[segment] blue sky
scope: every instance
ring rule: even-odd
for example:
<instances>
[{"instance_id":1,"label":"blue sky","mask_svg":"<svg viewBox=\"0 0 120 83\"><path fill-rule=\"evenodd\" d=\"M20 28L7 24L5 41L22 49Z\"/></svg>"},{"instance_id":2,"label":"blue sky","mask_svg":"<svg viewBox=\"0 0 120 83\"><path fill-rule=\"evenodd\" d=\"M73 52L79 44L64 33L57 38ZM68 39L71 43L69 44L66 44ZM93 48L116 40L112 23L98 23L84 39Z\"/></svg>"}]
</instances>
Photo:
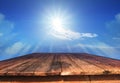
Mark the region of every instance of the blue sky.
<instances>
[{"instance_id":1,"label":"blue sky","mask_svg":"<svg viewBox=\"0 0 120 83\"><path fill-rule=\"evenodd\" d=\"M82 52L103 56L118 59L120 59L120 0L0 0L0 60L2 60L27 54L32 53L38 52L57 53L84 53Z\"/></svg>"}]
</instances>

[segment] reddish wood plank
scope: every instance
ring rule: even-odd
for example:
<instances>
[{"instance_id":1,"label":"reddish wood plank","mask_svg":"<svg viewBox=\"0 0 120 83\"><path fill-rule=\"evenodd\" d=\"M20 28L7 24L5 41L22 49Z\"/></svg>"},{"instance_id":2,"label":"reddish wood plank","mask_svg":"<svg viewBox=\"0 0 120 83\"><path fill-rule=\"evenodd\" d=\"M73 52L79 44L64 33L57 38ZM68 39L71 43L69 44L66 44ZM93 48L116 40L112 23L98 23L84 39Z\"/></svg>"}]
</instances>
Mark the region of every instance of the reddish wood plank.
<instances>
[{"instance_id":1,"label":"reddish wood plank","mask_svg":"<svg viewBox=\"0 0 120 83\"><path fill-rule=\"evenodd\" d=\"M104 71L102 74L120 74L120 68L118 66L116 67L110 65L106 62L101 62L103 61L97 60L94 56L90 57L92 56L87 54L82 54L80 55L78 54L74 55L78 58L83 60L89 63L101 68L105 70ZM118 61L117 64L120 63L120 61Z\"/></svg>"},{"instance_id":2,"label":"reddish wood plank","mask_svg":"<svg viewBox=\"0 0 120 83\"><path fill-rule=\"evenodd\" d=\"M48 55L48 59L47 57L38 67L35 71L34 74L37 75L41 75L39 76L43 75L41 76L52 75L60 75L61 69L60 63L60 59L59 56L53 55Z\"/></svg>"},{"instance_id":3,"label":"reddish wood plank","mask_svg":"<svg viewBox=\"0 0 120 83\"><path fill-rule=\"evenodd\" d=\"M20 70L20 75L23 75L34 76L34 73L35 71L40 65L41 64L45 61L43 60L47 60L45 59L49 57L49 55L45 55L44 57L44 55L35 59L38 59L34 62L28 64L29 66L28 67L21 71ZM44 74L44 71L43 72Z\"/></svg>"},{"instance_id":4,"label":"reddish wood plank","mask_svg":"<svg viewBox=\"0 0 120 83\"><path fill-rule=\"evenodd\" d=\"M26 58L26 60L22 61L22 59L18 61L21 61L19 63L15 63L15 61L13 65L3 69L4 70L1 70L2 73L3 71L5 75L24 75L24 74L20 72L24 70L27 68L31 65L35 63L37 60L37 59L43 57L38 55L30 58ZM30 72L25 75L29 74L28 75L32 73Z\"/></svg>"},{"instance_id":5,"label":"reddish wood plank","mask_svg":"<svg viewBox=\"0 0 120 83\"><path fill-rule=\"evenodd\" d=\"M85 71L80 67L73 61L67 56L69 55L62 54L61 57L62 70L61 75L78 75L82 73L83 72Z\"/></svg>"},{"instance_id":6,"label":"reddish wood plank","mask_svg":"<svg viewBox=\"0 0 120 83\"><path fill-rule=\"evenodd\" d=\"M49 75L49 73L52 75L60 75L61 71L61 63L60 56L56 54L55 55L49 69L49 70L47 71Z\"/></svg>"},{"instance_id":7,"label":"reddish wood plank","mask_svg":"<svg viewBox=\"0 0 120 83\"><path fill-rule=\"evenodd\" d=\"M3 75L6 74L9 70L14 70L15 67L18 67L19 65L22 65L32 60L30 59L23 60L22 59L17 61L12 61L12 62L10 62L10 64L8 63L7 64L4 64L4 68L2 68L0 69L0 75L4 74ZM16 72L14 71L14 72ZM12 63L12 64L11 63Z\"/></svg>"},{"instance_id":8,"label":"reddish wood plank","mask_svg":"<svg viewBox=\"0 0 120 83\"><path fill-rule=\"evenodd\" d=\"M20 63L27 60L32 58L36 58L37 55L41 55L38 53L35 53L27 55L14 58L2 61L0 61L0 70L5 69L8 67L19 64Z\"/></svg>"},{"instance_id":9,"label":"reddish wood plank","mask_svg":"<svg viewBox=\"0 0 120 83\"><path fill-rule=\"evenodd\" d=\"M70 60L71 58L71 61L75 62L81 69L82 67L83 73L82 71L81 75L97 75L102 74L104 70L99 67L84 61L84 60L81 59L74 56L74 54L69 54L68 56ZM78 72L77 70L76 72Z\"/></svg>"},{"instance_id":10,"label":"reddish wood plank","mask_svg":"<svg viewBox=\"0 0 120 83\"><path fill-rule=\"evenodd\" d=\"M120 74L120 60L117 60L103 57L91 55L90 54L82 53L75 54L69 53L50 53L52 54L46 53L33 53L35 54L25 55L27 56L18 57L16 58L3 61L0 62L0 75L14 75L18 76L20 75L39 76L56 75L93 75L110 74ZM112 61L114 62L111 62Z\"/></svg>"}]
</instances>

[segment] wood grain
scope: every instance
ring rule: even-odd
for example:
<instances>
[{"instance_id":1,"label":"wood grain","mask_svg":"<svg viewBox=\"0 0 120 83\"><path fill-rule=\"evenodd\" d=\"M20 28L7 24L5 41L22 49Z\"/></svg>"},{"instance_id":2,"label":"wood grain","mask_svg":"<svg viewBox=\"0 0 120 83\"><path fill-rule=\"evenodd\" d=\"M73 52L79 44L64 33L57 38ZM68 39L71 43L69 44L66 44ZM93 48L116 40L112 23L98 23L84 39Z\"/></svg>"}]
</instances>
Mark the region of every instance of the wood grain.
<instances>
[{"instance_id":1,"label":"wood grain","mask_svg":"<svg viewBox=\"0 0 120 83\"><path fill-rule=\"evenodd\" d=\"M73 76L38 76L40 77L36 76L0 76L0 83L120 83L120 75L93 75L89 76L85 75L78 75L80 76L76 75L71 75Z\"/></svg>"},{"instance_id":2,"label":"wood grain","mask_svg":"<svg viewBox=\"0 0 120 83\"><path fill-rule=\"evenodd\" d=\"M120 74L120 60L113 59L99 56L89 54L85 53L34 53L32 54L31 54L23 56L10 59L2 61L0 61L0 76L41 76L58 75L62 75L60 76L69 75L105 75Z\"/></svg>"}]
</instances>

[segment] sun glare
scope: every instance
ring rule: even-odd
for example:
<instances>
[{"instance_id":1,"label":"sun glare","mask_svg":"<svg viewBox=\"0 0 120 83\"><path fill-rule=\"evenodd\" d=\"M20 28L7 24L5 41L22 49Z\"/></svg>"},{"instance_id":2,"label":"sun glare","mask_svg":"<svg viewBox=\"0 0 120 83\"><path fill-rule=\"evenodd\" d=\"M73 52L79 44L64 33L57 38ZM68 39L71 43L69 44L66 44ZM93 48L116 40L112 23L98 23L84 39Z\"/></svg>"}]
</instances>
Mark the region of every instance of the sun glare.
<instances>
[{"instance_id":1,"label":"sun glare","mask_svg":"<svg viewBox=\"0 0 120 83\"><path fill-rule=\"evenodd\" d=\"M68 12L60 9L55 9L57 10L49 11L48 11L46 16L45 19L46 17L45 21L46 27L49 32L48 34L53 36L57 38L62 38L60 39L64 38L64 35L69 35L67 33L69 30L71 23L72 19L71 21L71 15L68 14L70 13L66 13Z\"/></svg>"},{"instance_id":2,"label":"sun glare","mask_svg":"<svg viewBox=\"0 0 120 83\"><path fill-rule=\"evenodd\" d=\"M63 19L59 17L54 17L51 19L51 23L50 21L51 25L50 23L52 30L54 30L59 32L63 32L64 30L64 26L65 28L64 24Z\"/></svg>"},{"instance_id":3,"label":"sun glare","mask_svg":"<svg viewBox=\"0 0 120 83\"><path fill-rule=\"evenodd\" d=\"M52 23L51 23L53 27L59 28L57 27L62 27L63 23L62 24L62 19L57 17L52 19Z\"/></svg>"}]
</instances>

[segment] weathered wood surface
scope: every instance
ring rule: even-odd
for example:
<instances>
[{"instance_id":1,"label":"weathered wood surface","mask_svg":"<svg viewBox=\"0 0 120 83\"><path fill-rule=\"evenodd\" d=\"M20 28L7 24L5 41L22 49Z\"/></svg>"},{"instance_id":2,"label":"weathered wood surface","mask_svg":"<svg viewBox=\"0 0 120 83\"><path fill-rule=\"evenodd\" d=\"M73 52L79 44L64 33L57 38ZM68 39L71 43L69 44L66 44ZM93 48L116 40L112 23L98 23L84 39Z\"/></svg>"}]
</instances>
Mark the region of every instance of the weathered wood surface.
<instances>
[{"instance_id":1,"label":"weathered wood surface","mask_svg":"<svg viewBox=\"0 0 120 83\"><path fill-rule=\"evenodd\" d=\"M40 53L36 53L28 55L27 55L11 59L2 61L0 61L0 76L41 76L58 75L64 76L67 75L101 75L116 74L120 74L120 60L119 60L108 58L92 55L84 53L77 53L79 54L71 53Z\"/></svg>"},{"instance_id":2,"label":"weathered wood surface","mask_svg":"<svg viewBox=\"0 0 120 83\"><path fill-rule=\"evenodd\" d=\"M89 75L91 76L83 75L78 75L80 76L74 75L76 76L72 75L74 76L0 76L0 83L120 83L120 75Z\"/></svg>"}]
</instances>

